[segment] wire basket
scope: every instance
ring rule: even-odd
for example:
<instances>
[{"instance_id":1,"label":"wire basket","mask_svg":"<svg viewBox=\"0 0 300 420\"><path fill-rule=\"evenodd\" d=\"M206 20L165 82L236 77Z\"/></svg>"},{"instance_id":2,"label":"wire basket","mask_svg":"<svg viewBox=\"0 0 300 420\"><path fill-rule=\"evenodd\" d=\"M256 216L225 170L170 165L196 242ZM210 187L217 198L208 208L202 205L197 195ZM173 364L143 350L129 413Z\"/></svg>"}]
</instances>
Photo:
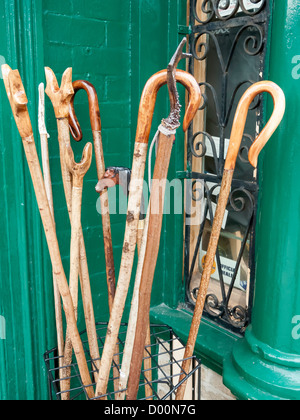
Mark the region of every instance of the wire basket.
<instances>
[{"instance_id":1,"label":"wire basket","mask_svg":"<svg viewBox=\"0 0 300 420\"><path fill-rule=\"evenodd\" d=\"M174 400L176 391L182 382L188 381L186 398L192 400L200 400L201 368L201 362L195 356L191 358L191 371L187 373L185 379L179 384L179 378L182 371L181 367L185 348L183 344L170 327L163 325L151 325L151 345L145 348L145 355L139 388L138 400ZM70 366L60 366L57 347L49 351L44 354L44 360L47 368L49 397L50 400L61 400L62 394L60 390L62 379L60 379L62 369L69 367L71 373L69 378L65 378L62 380L71 379L71 384L69 391L63 391L69 393L71 400L84 400L89 399L87 395L85 386L82 383L76 361L74 359ZM106 398L108 400L115 400L116 392L114 389L114 383L118 379L125 344L127 328L128 324L122 324L119 333L119 349L120 353L118 354L119 364L113 363L107 390L107 394L94 399ZM82 331L81 336L90 372L91 378L94 378L94 373L97 372L94 361L90 356L86 331ZM101 356L103 350L107 329L108 323L97 323L96 325L100 354ZM143 368L147 365L147 369Z\"/></svg>"}]
</instances>

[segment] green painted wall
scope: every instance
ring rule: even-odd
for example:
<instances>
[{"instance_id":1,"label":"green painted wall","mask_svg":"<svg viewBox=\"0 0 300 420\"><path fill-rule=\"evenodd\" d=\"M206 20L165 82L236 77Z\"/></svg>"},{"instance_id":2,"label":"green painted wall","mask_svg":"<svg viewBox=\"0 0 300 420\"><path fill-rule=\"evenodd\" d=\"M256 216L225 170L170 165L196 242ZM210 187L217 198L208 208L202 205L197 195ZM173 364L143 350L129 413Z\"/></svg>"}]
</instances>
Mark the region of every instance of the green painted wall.
<instances>
[{"instance_id":1,"label":"green painted wall","mask_svg":"<svg viewBox=\"0 0 300 420\"><path fill-rule=\"evenodd\" d=\"M100 100L106 165L131 166L139 101L144 84L151 75L166 66L178 43L177 25L185 23L186 0L90 0L87 7L85 1L37 0L3 0L0 5L0 59L20 71L29 100L29 107L38 145L37 128L37 85L44 80L44 65L50 66L59 77L67 67L73 66L74 79L81 78L89 80L96 86ZM1 154L0 189L1 198L0 245L0 315L6 319L6 340L0 340L0 399L47 399L47 388L45 370L42 357L44 352L55 345L55 335L51 268L31 182L20 139L11 115L3 84L0 79L0 136ZM104 259L101 230L101 219L96 210L96 196L94 190L97 177L94 162L85 183L83 213L82 217L97 321L108 321ZM165 302L175 308L182 292L182 216L167 216L164 221L162 243L153 297L153 304ZM57 228L65 269L68 274L68 265L70 232L60 175L55 117L51 105L47 99L47 125L51 138L49 142ZM112 226L116 266L119 267L124 231L124 216L113 215ZM84 94L79 94L75 105L87 141L91 139L87 103ZM181 134L174 149L169 178L174 179L176 170L184 170L184 140ZM153 134L161 119L168 114L167 90L159 94L154 120ZM76 157L80 157L83 145L73 143ZM179 293L169 294L170 279L172 288ZM81 313L79 327L83 327Z\"/></svg>"},{"instance_id":2,"label":"green painted wall","mask_svg":"<svg viewBox=\"0 0 300 420\"><path fill-rule=\"evenodd\" d=\"M241 340L236 344L230 357L226 361L224 368L226 385L241 399L279 399L300 400L300 343L298 331L300 309L299 240L300 235L299 214L300 203L299 186L299 167L300 151L299 134L300 130L299 119L299 69L300 1L274 0L270 57L269 78L282 88L286 96L287 107L283 121L262 154L259 165L260 195L256 233L256 282L252 324L247 330L245 339ZM271 99L268 103L268 117L272 113L273 105Z\"/></svg>"}]
</instances>

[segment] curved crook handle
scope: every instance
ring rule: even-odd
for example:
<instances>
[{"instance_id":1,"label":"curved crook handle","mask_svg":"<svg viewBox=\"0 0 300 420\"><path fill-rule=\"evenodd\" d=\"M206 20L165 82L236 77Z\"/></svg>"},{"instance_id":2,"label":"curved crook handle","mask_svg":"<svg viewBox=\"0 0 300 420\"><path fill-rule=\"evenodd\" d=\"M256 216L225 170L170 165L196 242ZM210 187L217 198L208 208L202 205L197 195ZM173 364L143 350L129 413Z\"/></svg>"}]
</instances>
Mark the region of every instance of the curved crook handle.
<instances>
[{"instance_id":1,"label":"curved crook handle","mask_svg":"<svg viewBox=\"0 0 300 420\"><path fill-rule=\"evenodd\" d=\"M272 96L274 103L274 109L273 114L264 128L252 145L249 151L249 161L253 167L257 167L258 158L259 154L279 125L284 115L286 102L284 93L280 87L274 83L269 81L262 81L251 86L244 94L240 101L235 115L225 166L225 170L234 170L244 132L248 111L251 104L257 95L266 92Z\"/></svg>"},{"instance_id":2,"label":"curved crook handle","mask_svg":"<svg viewBox=\"0 0 300 420\"><path fill-rule=\"evenodd\" d=\"M95 88L90 82L82 80L78 80L73 83L74 94L71 100L69 114L69 121L70 131L73 138L77 141L82 141L82 131L75 112L74 106L74 102L76 93L80 90L85 90L88 96L89 108L90 118L92 130L93 132L98 131L100 132L102 128L101 123L99 104L97 93Z\"/></svg>"},{"instance_id":3,"label":"curved crook handle","mask_svg":"<svg viewBox=\"0 0 300 420\"><path fill-rule=\"evenodd\" d=\"M52 102L56 118L59 119L68 118L69 114L69 107L71 99L74 93L72 82L72 68L68 68L63 74L62 79L61 86L59 87L56 76L52 70L46 66L45 71L47 86L45 91L48 96Z\"/></svg>"},{"instance_id":4,"label":"curved crook handle","mask_svg":"<svg viewBox=\"0 0 300 420\"><path fill-rule=\"evenodd\" d=\"M73 184L75 187L81 186L76 182L82 180L90 168L92 160L92 154L93 150L92 143L87 143L84 149L82 157L80 163L76 163L74 158L74 154L72 148L68 145L65 149L65 161L68 169L73 176Z\"/></svg>"},{"instance_id":5,"label":"curved crook handle","mask_svg":"<svg viewBox=\"0 0 300 420\"><path fill-rule=\"evenodd\" d=\"M152 76L148 81L143 91L140 104L138 120L136 143L148 143L150 134L156 100L159 89L164 85L167 84L167 78L168 74L167 70L163 70ZM190 74L182 70L176 70L176 80L184 86L189 91L189 101L183 124L183 130L186 131L200 106L202 97L200 88L195 78Z\"/></svg>"},{"instance_id":6,"label":"curved crook handle","mask_svg":"<svg viewBox=\"0 0 300 420\"><path fill-rule=\"evenodd\" d=\"M33 136L33 132L30 118L27 106L28 105L28 101L22 81L20 74L18 70L12 70L9 66L5 64L1 68L6 91L16 123L19 132L22 138L28 138Z\"/></svg>"}]
</instances>

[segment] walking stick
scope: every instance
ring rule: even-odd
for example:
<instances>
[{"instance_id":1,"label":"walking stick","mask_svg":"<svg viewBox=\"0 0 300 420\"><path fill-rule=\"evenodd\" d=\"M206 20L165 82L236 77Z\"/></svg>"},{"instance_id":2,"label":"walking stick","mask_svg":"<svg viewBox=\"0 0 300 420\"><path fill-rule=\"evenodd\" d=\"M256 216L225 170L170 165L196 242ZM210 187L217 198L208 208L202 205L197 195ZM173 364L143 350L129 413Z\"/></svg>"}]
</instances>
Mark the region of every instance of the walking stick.
<instances>
[{"instance_id":1,"label":"walking stick","mask_svg":"<svg viewBox=\"0 0 300 420\"><path fill-rule=\"evenodd\" d=\"M130 372L128 381L127 400L136 400L138 391L143 357L147 332L144 325L145 321L149 317L152 285L158 256L162 224L165 192L166 183L171 155L177 129L180 125L180 108L179 97L176 84L176 69L178 64L181 59L186 57L182 50L187 40L183 40L172 59L168 67L168 85L170 97L171 108L171 112L168 118L164 120L159 128L159 135L157 155L154 171L152 185L150 200L150 213L147 242L139 289L138 313L137 317L134 344L132 354ZM201 95L198 83L193 93L194 116L199 108L201 101Z\"/></svg>"},{"instance_id":2,"label":"walking stick","mask_svg":"<svg viewBox=\"0 0 300 420\"><path fill-rule=\"evenodd\" d=\"M54 210L51 177L49 159L48 141L49 135L46 128L45 119L45 98L44 85L42 82L39 86L39 131L41 144L42 162L45 186L48 202L53 219L54 225L55 226ZM57 336L58 347L59 363L60 367L64 366L63 365L64 349L64 336L62 312L61 299L57 283L57 280L53 271L54 302L55 304L55 312Z\"/></svg>"},{"instance_id":3,"label":"walking stick","mask_svg":"<svg viewBox=\"0 0 300 420\"><path fill-rule=\"evenodd\" d=\"M72 220L72 182L71 175L65 161L65 149L70 146L69 121L69 113L70 105L74 92L72 81L72 68L67 69L63 75L60 88L55 75L50 68L45 68L47 84L46 93L49 97L52 103L57 121L61 168L65 195L70 221ZM85 245L82 229L80 229L80 267L79 272L83 303L87 332L90 354L97 371L99 369L100 359L94 313L89 273ZM97 372L94 373L95 379L97 382Z\"/></svg>"},{"instance_id":4,"label":"walking stick","mask_svg":"<svg viewBox=\"0 0 300 420\"><path fill-rule=\"evenodd\" d=\"M142 96L139 110L138 123L132 170L132 174L124 242L118 283L115 298L104 347L96 392L97 397L105 394L107 386L114 348L118 338L118 334L128 291L136 246L138 226L145 168L147 153L147 149L156 99L159 89L167 83L167 70L163 70L150 78L145 87ZM175 78L187 88L191 96L184 120L184 129L186 130L194 116L195 112L195 93L200 94L200 89L194 77L186 72L178 70Z\"/></svg>"},{"instance_id":5,"label":"walking stick","mask_svg":"<svg viewBox=\"0 0 300 420\"><path fill-rule=\"evenodd\" d=\"M77 327L72 299L63 267L52 214L49 206L43 177L37 153L30 119L27 107L28 102L20 75L17 69L13 71L8 65L2 65L2 71L5 87L12 110L23 144L36 196L39 209L45 232L53 269L58 285L63 302L66 318L82 381L83 385L86 387L86 391L89 398L94 398L94 393L82 343Z\"/></svg>"},{"instance_id":6,"label":"walking stick","mask_svg":"<svg viewBox=\"0 0 300 420\"><path fill-rule=\"evenodd\" d=\"M102 140L100 111L97 93L95 87L87 81L79 80L73 83L74 93L71 103L69 120L70 130L73 137L76 141L80 141L82 137L82 133L75 113L74 106L75 95L78 91L83 89L87 92L89 104L90 115L94 144L98 180L102 179L105 173L105 167ZM104 189L100 194L100 199L102 219L103 233L105 254L108 291L109 301L109 309L111 311L115 294L115 272L112 241L107 189Z\"/></svg>"},{"instance_id":7,"label":"walking stick","mask_svg":"<svg viewBox=\"0 0 300 420\"><path fill-rule=\"evenodd\" d=\"M74 95L71 101L70 108L69 123L71 134L76 141L80 141L82 138L82 133L74 108L74 102L76 93L80 90L85 90L88 96L90 116L94 145L98 180L102 179L105 173L105 166L103 148L102 142L101 123L99 104L97 93L95 88L89 81L78 80L73 83ZM107 188L100 192L100 199L104 245L106 268L106 273L108 292L108 301L110 314L112 309L116 286L115 283L115 270L113 252L111 228L109 209L109 202ZM119 373L118 369L119 361L119 346L117 345L115 350L114 361L114 377L115 391L117 391Z\"/></svg>"},{"instance_id":8,"label":"walking stick","mask_svg":"<svg viewBox=\"0 0 300 420\"><path fill-rule=\"evenodd\" d=\"M88 143L84 149L81 162L78 165L75 161L73 152L70 146L67 146L65 150L65 160L67 168L72 175L72 210L71 233L70 266L70 274L69 287L73 302L76 320L78 317L78 289L80 242L80 233L82 229L81 224L81 213L82 201L83 183L84 177L91 166L92 156L92 144ZM69 335L69 331L67 330L64 358L64 362L66 369L64 377L67 378L62 384L63 391L68 391L70 387L71 378L69 380L71 371L70 367L72 360L72 343ZM69 393L65 394L67 400L69 398Z\"/></svg>"},{"instance_id":9,"label":"walking stick","mask_svg":"<svg viewBox=\"0 0 300 420\"><path fill-rule=\"evenodd\" d=\"M123 400L126 394L125 389L127 385L130 367L136 324L138 301L141 271L143 266L147 237L149 218L149 211L145 218L144 209L141 211L137 236L137 246L139 257L135 283L131 305L132 308L130 312L125 345L123 353L122 364L120 371L119 388L120 392L116 396L116 400ZM119 167L111 167L106 169L104 176L98 183L96 189L99 193L105 189L117 185L121 186L127 198L128 197L131 178L131 171L129 168ZM152 388L147 384L152 382L152 366L151 359L149 356L149 350L145 350L145 358L144 362L145 376L145 393L146 399L150 400L152 396ZM151 345L150 328L150 322L148 322L146 347Z\"/></svg>"},{"instance_id":10,"label":"walking stick","mask_svg":"<svg viewBox=\"0 0 300 420\"><path fill-rule=\"evenodd\" d=\"M272 96L274 103L274 111L269 121L261 133L254 142L249 151L249 161L254 168L257 168L258 155L277 128L283 117L285 110L285 96L281 89L274 82L264 81L252 85L245 93L241 99L236 112L228 150L217 208L214 220L203 273L192 322L183 362L182 367L182 372L179 383L188 375L203 312L204 308L213 265L220 235L223 220L230 192L236 162L244 132L248 111L251 104L257 95L266 92ZM186 387L186 380L178 389L176 395L176 400L183 400Z\"/></svg>"}]
</instances>

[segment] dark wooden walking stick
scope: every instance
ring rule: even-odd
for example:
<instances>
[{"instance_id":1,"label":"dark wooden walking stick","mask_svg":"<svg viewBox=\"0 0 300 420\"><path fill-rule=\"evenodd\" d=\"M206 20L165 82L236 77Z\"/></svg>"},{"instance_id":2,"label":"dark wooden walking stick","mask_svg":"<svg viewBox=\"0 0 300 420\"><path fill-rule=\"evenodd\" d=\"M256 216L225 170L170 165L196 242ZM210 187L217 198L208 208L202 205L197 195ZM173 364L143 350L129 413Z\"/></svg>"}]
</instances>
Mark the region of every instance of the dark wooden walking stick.
<instances>
[{"instance_id":1,"label":"dark wooden walking stick","mask_svg":"<svg viewBox=\"0 0 300 420\"><path fill-rule=\"evenodd\" d=\"M114 303L108 327L108 331L102 356L101 365L97 387L96 396L101 396L106 393L107 384L115 347L117 340L129 287L136 246L138 225L139 221L142 192L149 137L152 123L154 109L157 95L160 88L167 83L167 70L163 70L150 78L145 87L142 96L139 110L138 123L132 170L131 186L130 190L124 242L120 270ZM176 73L176 79L186 87L190 93L191 97L185 116L183 126L186 131L195 113L195 93L200 94L200 89L194 77L186 72L179 70Z\"/></svg>"},{"instance_id":2,"label":"dark wooden walking stick","mask_svg":"<svg viewBox=\"0 0 300 420\"><path fill-rule=\"evenodd\" d=\"M60 152L60 159L63 183L66 200L70 221L71 223L72 215L72 177L65 161L65 149L70 146L69 117L70 104L74 94L72 82L72 69L70 68L65 71L62 78L61 86L59 87L55 74L50 68L45 68L45 71L47 83L46 92L52 103L57 121L59 146ZM93 359L97 369L99 369L100 359L94 313L91 289L88 266L84 239L82 229L80 229L80 267L79 272L86 326L90 352L92 359ZM95 378L97 381L97 372L94 373Z\"/></svg>"},{"instance_id":3,"label":"dark wooden walking stick","mask_svg":"<svg viewBox=\"0 0 300 420\"><path fill-rule=\"evenodd\" d=\"M94 398L94 391L92 386L87 363L81 339L78 331L72 299L63 267L54 223L47 196L43 177L38 157L31 123L27 107L28 102L21 78L18 70L13 70L7 65L3 65L2 71L5 87L12 110L23 144L35 192L40 213L44 228L48 246L54 273L63 302L66 319L69 330L81 377L82 382L86 389L87 394L89 398Z\"/></svg>"},{"instance_id":4,"label":"dark wooden walking stick","mask_svg":"<svg viewBox=\"0 0 300 420\"><path fill-rule=\"evenodd\" d=\"M150 200L150 211L146 250L144 260L140 283L137 321L128 382L127 397L128 400L136 400L139 386L142 364L147 333L145 326L145 319L149 318L151 294L154 276L159 249L162 224L166 183L171 155L177 129L180 125L180 108L179 97L176 84L176 69L178 64L181 59L186 57L182 50L187 40L183 40L171 61L168 67L168 84L171 107L171 112L168 118L164 120L159 128L159 134L157 156L154 170ZM199 108L201 101L201 94L198 84L191 95L193 99L193 118Z\"/></svg>"},{"instance_id":5,"label":"dark wooden walking stick","mask_svg":"<svg viewBox=\"0 0 300 420\"><path fill-rule=\"evenodd\" d=\"M94 143L97 173L98 180L102 179L105 173L105 165L102 138L102 129L99 105L97 93L95 88L90 82L81 80L73 82L74 95L70 104L69 123L71 134L76 141L80 141L82 138L82 132L75 111L74 106L75 96L78 91L83 90L87 93L89 106L90 119ZM115 295L116 284L115 283L115 271L110 218L108 192L106 187L100 192L100 199L102 222L103 235L106 267L106 273L108 293L108 297L109 311L111 312ZM118 391L118 378L119 374L117 366L119 365L119 347L116 346L114 358L114 377L115 391Z\"/></svg>"},{"instance_id":6,"label":"dark wooden walking stick","mask_svg":"<svg viewBox=\"0 0 300 420\"><path fill-rule=\"evenodd\" d=\"M264 81L252 85L244 94L238 106L233 124L232 132L224 170L223 178L216 213L214 219L210 240L205 263L190 331L182 366L182 373L179 381L181 382L189 373L192 358L204 308L209 284L225 212L228 203L234 171L243 136L249 108L256 96L267 91L272 96L274 103L274 111L269 121L261 133L254 142L249 151L249 161L253 167L257 168L258 155L277 128L283 117L285 110L285 97L283 92L274 82ZM186 380L178 389L176 395L176 399L180 400L184 399L186 384Z\"/></svg>"},{"instance_id":7,"label":"dark wooden walking stick","mask_svg":"<svg viewBox=\"0 0 300 420\"><path fill-rule=\"evenodd\" d=\"M82 138L82 133L76 115L74 108L74 102L76 93L80 90L86 90L88 97L90 114L90 118L93 136L98 180L102 179L106 170L105 166L101 130L102 130L98 96L95 88L89 81L78 80L73 83L74 93L70 106L69 124L72 136L76 141L80 141ZM108 194L107 189L103 189L100 194L100 200L102 220L106 268L109 302L109 309L111 311L115 294L115 268L114 264L112 240L108 198Z\"/></svg>"}]
</instances>

